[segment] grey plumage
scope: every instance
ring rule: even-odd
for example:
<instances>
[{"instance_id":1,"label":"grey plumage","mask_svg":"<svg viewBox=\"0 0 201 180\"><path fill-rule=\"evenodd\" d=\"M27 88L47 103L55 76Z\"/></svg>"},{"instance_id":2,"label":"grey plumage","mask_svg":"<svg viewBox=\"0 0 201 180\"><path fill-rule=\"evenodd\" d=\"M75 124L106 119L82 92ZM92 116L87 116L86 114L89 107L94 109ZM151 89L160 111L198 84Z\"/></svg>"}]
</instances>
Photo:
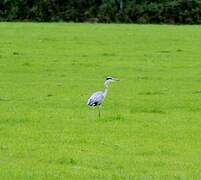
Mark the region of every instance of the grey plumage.
<instances>
[{"instance_id":1,"label":"grey plumage","mask_svg":"<svg viewBox=\"0 0 201 180\"><path fill-rule=\"evenodd\" d=\"M118 81L118 79L115 79L111 77L107 77L104 84L105 86L105 87L104 91L100 91L93 93L89 99L88 98L87 105L95 107L96 106L100 106L103 102L108 92L108 88L110 83L113 82Z\"/></svg>"},{"instance_id":2,"label":"grey plumage","mask_svg":"<svg viewBox=\"0 0 201 180\"><path fill-rule=\"evenodd\" d=\"M100 92L96 92L92 94L92 95L88 100L87 105L92 106L96 106L101 105L104 99L104 97L103 92L99 91Z\"/></svg>"}]
</instances>

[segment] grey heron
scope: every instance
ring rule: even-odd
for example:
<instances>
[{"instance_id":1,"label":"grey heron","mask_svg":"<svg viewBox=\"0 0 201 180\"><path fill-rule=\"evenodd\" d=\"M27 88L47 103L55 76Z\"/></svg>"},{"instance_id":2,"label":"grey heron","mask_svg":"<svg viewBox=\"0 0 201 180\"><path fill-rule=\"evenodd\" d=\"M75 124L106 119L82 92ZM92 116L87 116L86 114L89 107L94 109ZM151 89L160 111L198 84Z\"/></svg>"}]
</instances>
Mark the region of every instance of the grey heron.
<instances>
[{"instance_id":1,"label":"grey heron","mask_svg":"<svg viewBox=\"0 0 201 180\"><path fill-rule=\"evenodd\" d=\"M107 77L104 83L105 88L104 91L100 91L93 93L90 97L87 102L87 105L93 107L98 107L99 111L99 120L100 118L100 107L102 104L108 92L109 84L112 82L120 81L119 80L112 77Z\"/></svg>"}]
</instances>

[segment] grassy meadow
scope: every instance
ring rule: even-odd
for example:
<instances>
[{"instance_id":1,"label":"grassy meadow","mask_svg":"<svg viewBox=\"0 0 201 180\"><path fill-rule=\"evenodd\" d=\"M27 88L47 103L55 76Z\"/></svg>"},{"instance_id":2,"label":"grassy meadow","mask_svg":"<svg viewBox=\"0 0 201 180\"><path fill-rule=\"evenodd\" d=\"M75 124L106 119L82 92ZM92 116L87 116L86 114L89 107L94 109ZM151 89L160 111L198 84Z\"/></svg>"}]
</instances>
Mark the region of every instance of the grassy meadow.
<instances>
[{"instance_id":1,"label":"grassy meadow","mask_svg":"<svg viewBox=\"0 0 201 180\"><path fill-rule=\"evenodd\" d=\"M201 49L201 26L144 25L97 24L35 23L0 23L0 175L0 179L115 179L144 179L148 180L157 179L201 179ZM92 93L103 89L103 83L106 76L113 76L119 78L120 82L112 84L108 95L101 110L103 115L99 121L97 109L92 109L86 106L87 100Z\"/></svg>"}]
</instances>

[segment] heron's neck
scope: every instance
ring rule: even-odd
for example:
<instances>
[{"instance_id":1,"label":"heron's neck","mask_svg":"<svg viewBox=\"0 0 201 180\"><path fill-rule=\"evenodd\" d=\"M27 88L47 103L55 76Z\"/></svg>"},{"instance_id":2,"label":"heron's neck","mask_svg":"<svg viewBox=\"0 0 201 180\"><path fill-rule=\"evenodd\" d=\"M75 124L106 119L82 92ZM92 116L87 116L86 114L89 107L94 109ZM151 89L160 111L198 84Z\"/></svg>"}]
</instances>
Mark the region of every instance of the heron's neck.
<instances>
[{"instance_id":1,"label":"heron's neck","mask_svg":"<svg viewBox=\"0 0 201 180\"><path fill-rule=\"evenodd\" d=\"M105 98L108 92L108 85L105 85L105 88L103 94Z\"/></svg>"}]
</instances>

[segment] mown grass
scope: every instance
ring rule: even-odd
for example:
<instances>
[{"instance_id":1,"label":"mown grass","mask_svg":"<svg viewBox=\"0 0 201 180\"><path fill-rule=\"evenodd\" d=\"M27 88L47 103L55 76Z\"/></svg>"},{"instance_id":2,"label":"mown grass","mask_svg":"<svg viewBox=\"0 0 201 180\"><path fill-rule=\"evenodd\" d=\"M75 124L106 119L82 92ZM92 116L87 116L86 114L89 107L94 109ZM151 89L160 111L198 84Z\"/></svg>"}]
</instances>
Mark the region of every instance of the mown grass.
<instances>
[{"instance_id":1,"label":"mown grass","mask_svg":"<svg viewBox=\"0 0 201 180\"><path fill-rule=\"evenodd\" d=\"M0 23L0 30L0 135L0 179L201 179L201 92L201 31L200 26L137 25L71 24L60 23L56 24L38 23ZM121 78L120 82L112 85L108 96L102 109L102 118L98 120L98 111L86 107L86 101L92 92L103 89L103 79L109 75Z\"/></svg>"}]
</instances>

